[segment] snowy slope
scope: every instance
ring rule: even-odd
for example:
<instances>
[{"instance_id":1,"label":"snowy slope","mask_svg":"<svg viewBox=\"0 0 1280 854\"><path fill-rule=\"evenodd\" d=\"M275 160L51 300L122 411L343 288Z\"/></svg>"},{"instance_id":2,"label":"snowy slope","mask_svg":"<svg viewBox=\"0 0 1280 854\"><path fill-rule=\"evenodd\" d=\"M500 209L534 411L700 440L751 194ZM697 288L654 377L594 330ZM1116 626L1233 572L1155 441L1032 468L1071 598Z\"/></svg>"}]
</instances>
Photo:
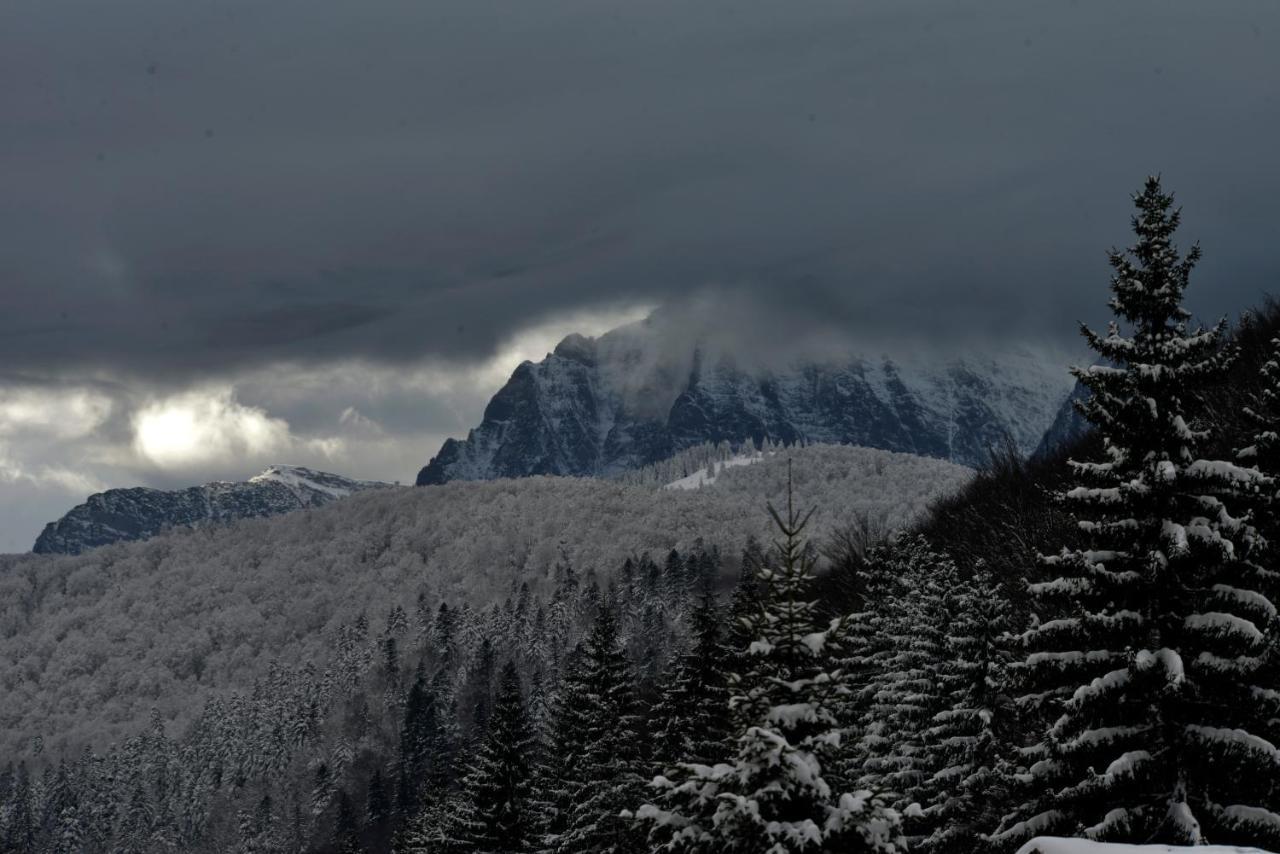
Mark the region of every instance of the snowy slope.
<instances>
[{"instance_id":1,"label":"snowy slope","mask_svg":"<svg viewBox=\"0 0 1280 854\"><path fill-rule=\"evenodd\" d=\"M356 492L386 485L374 482L361 481L297 466L274 465L245 482L214 482L181 490L167 491L142 487L110 490L93 495L59 519L47 525L33 546L33 552L77 554L87 549L111 543L149 538L170 527L191 527L243 518L275 515L306 507L314 507Z\"/></svg>"},{"instance_id":2,"label":"snowy slope","mask_svg":"<svg viewBox=\"0 0 1280 854\"><path fill-rule=\"evenodd\" d=\"M658 317L592 338L571 335L540 363L524 362L489 403L481 423L463 440L449 439L418 476L418 485L541 474L607 476L662 460L681 450L708 442L771 441L851 444L930 456L972 466L984 464L990 447L1002 445L1007 435L1024 455L1034 452L1073 387L1062 361L1021 347L986 353L971 351L944 357L918 352L856 354L819 361L791 361L776 367L744 367L729 355L709 356L694 344L672 345Z\"/></svg>"},{"instance_id":3,"label":"snowy slope","mask_svg":"<svg viewBox=\"0 0 1280 854\"><path fill-rule=\"evenodd\" d=\"M738 455L697 470L692 474L663 485L665 489L677 489L684 490L697 489L715 484L718 478L728 469L740 466L749 465L763 461L765 456L761 453Z\"/></svg>"},{"instance_id":4,"label":"snowy slope","mask_svg":"<svg viewBox=\"0 0 1280 854\"><path fill-rule=\"evenodd\" d=\"M937 497L954 491L970 479L970 470L936 460L868 449L811 447L725 471L712 489L666 490L594 479L541 477L418 488L371 489L314 509L197 530L178 529L142 542L122 542L74 555L0 555L0 756L11 755L39 734L49 751L117 741L140 730L154 705L178 733L209 697L252 688L274 659L289 668L311 662L324 671L338 626L364 614L376 620L397 604L412 613L419 599L482 611L527 584L533 596L549 593L557 563L565 561L607 585L626 558L649 553L660 562L670 549L690 550L698 541L719 547L731 574L749 536L766 542L771 532L764 504L785 497L787 456L792 459L797 500L818 507L810 531L819 540L857 513L875 513L903 525Z\"/></svg>"},{"instance_id":5,"label":"snowy slope","mask_svg":"<svg viewBox=\"0 0 1280 854\"><path fill-rule=\"evenodd\" d=\"M1226 846L1208 846L1184 847L1161 845L1129 845L1113 843L1102 843L1076 839L1062 839L1042 837L1031 841L1020 849L1017 854L1177 854L1177 852L1195 852L1195 854L1269 854L1261 849Z\"/></svg>"}]
</instances>

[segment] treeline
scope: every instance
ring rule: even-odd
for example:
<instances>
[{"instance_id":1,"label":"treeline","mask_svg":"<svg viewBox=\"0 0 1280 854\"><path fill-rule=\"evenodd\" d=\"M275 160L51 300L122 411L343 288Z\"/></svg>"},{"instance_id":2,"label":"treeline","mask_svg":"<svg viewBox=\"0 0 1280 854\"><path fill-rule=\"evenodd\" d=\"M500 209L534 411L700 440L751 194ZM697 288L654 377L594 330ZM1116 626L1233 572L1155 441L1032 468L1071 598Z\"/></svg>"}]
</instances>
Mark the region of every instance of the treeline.
<instances>
[{"instance_id":1,"label":"treeline","mask_svg":"<svg viewBox=\"0 0 1280 854\"><path fill-rule=\"evenodd\" d=\"M147 731L116 746L49 761L34 775L24 761L0 769L0 850L8 852L113 851L416 851L440 834L463 832L450 823L493 775L478 772L505 744L540 774L537 791L545 791L555 731L579 732L564 721L573 691L586 689L581 669L607 648L626 669L615 674L647 709L660 695L662 677L696 619L703 591L713 589L724 559L714 549L699 546L688 552L628 560L607 583L574 566L565 554L556 564L553 592L544 598L523 585L500 603L482 611L425 600L394 607L377 622L363 616L334 633L332 664L322 671L273 665L251 692L212 699L187 731L172 736L157 714ZM649 762L650 745L632 740L627 746Z\"/></svg>"},{"instance_id":2,"label":"treeline","mask_svg":"<svg viewBox=\"0 0 1280 854\"><path fill-rule=\"evenodd\" d=\"M756 465L732 468L709 490L660 490L582 478L535 478L362 493L318 509L96 549L79 556L0 555L0 759L25 757L36 736L45 738L44 758L124 740L145 729L155 707L175 734L187 731L209 697L245 690L268 676L272 658L296 667L308 661L321 671L331 667L336 632L364 612L376 623L398 604L412 613L418 598L482 611L528 583L532 596L547 602L554 592L556 564L565 558L581 571L594 568L605 588L628 557L652 552L660 564L673 547L687 554L699 540L719 545L730 557L722 568L731 585L737 557L751 536L768 537L769 526L760 502L785 490L786 458L772 457ZM797 491L827 508L811 526L816 537L862 510L903 523L919 517L934 498L963 486L973 472L945 462L864 448L812 446L795 450Z\"/></svg>"}]
</instances>

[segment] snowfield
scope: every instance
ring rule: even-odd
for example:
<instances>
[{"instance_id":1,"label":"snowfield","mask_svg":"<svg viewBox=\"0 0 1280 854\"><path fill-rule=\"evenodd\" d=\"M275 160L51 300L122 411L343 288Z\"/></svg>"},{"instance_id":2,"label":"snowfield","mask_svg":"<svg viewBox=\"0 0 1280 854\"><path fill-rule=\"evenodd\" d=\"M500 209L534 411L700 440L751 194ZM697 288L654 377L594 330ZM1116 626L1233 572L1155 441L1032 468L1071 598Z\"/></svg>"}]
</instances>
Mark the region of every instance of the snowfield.
<instances>
[{"instance_id":1,"label":"snowfield","mask_svg":"<svg viewBox=\"0 0 1280 854\"><path fill-rule=\"evenodd\" d=\"M1017 854L1144 854L1173 854L1173 852L1196 852L1196 854L1271 854L1262 849L1225 846L1208 846L1184 847L1161 845L1133 845L1113 843L1102 843L1076 839L1038 838L1032 840L1019 850Z\"/></svg>"},{"instance_id":2,"label":"snowfield","mask_svg":"<svg viewBox=\"0 0 1280 854\"><path fill-rule=\"evenodd\" d=\"M689 490L714 485L719 477L725 473L726 469L758 463L764 459L764 453L737 455L718 463L713 463L706 467L698 470L692 474L664 485L663 489L670 489Z\"/></svg>"}]
</instances>

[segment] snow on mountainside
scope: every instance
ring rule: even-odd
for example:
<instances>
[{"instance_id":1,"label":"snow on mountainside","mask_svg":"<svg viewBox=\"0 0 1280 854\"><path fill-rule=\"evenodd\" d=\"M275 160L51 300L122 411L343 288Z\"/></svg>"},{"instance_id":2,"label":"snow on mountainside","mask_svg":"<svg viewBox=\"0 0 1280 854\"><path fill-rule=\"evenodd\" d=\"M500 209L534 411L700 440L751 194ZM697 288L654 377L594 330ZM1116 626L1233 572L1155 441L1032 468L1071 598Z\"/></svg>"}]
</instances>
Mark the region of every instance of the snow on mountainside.
<instances>
[{"instance_id":1,"label":"snow on mountainside","mask_svg":"<svg viewBox=\"0 0 1280 854\"><path fill-rule=\"evenodd\" d=\"M874 514L896 525L907 524L933 500L961 488L973 472L942 461L863 448L813 446L775 454L758 464L727 469L710 489L674 490L585 478L535 478L448 484L431 490L385 487L302 512L195 530L180 528L145 541L110 545L77 555L0 555L0 756L14 755L42 735L47 752L106 744L141 731L154 705L177 734L212 696L248 691L276 660L286 668L312 663L322 673L334 652L338 627L364 613L375 620L397 605L412 613L420 600L483 613L526 584L534 598L550 594L558 563L565 562L606 589L625 558L649 554L660 562L670 549L691 550L699 541L720 548L724 573L732 573L749 536L767 540L772 530L763 503L785 497L788 458L793 460L796 498L804 505L819 505L809 532L818 541L859 514Z\"/></svg>"},{"instance_id":2,"label":"snow on mountainside","mask_svg":"<svg viewBox=\"0 0 1280 854\"><path fill-rule=\"evenodd\" d=\"M417 477L418 485L541 474L607 476L655 462L701 443L756 441L849 444L924 455L972 466L985 464L990 447L1002 445L1007 435L1025 455L1035 450L1073 386L1062 361L1021 349L941 358L920 353L792 360L783 368L746 367L727 355L712 356L691 344L684 351L664 339L661 319L656 317L612 331L596 339L569 335L541 363L523 362L487 406L482 422L463 440L449 439Z\"/></svg>"},{"instance_id":3,"label":"snow on mountainside","mask_svg":"<svg viewBox=\"0 0 1280 854\"><path fill-rule=\"evenodd\" d=\"M323 504L362 490L386 486L382 483L355 480L298 466L274 465L245 482L214 482L181 490L167 491L141 487L109 490L93 495L59 519L46 525L31 551L41 554L59 553L77 554L87 549L115 542L145 539L171 527L189 527L250 517L268 516Z\"/></svg>"},{"instance_id":4,"label":"snow on mountainside","mask_svg":"<svg viewBox=\"0 0 1280 854\"><path fill-rule=\"evenodd\" d=\"M762 453L752 454L735 456L721 462L713 463L706 467L699 469L692 474L666 484L662 488L669 489L696 489L713 485L731 468L762 462L766 456Z\"/></svg>"},{"instance_id":5,"label":"snow on mountainside","mask_svg":"<svg viewBox=\"0 0 1280 854\"><path fill-rule=\"evenodd\" d=\"M1065 839L1041 837L1031 841L1018 850L1018 854L1176 854L1180 852L1199 854L1269 854L1261 849L1229 846L1199 846L1193 847L1158 845L1132 845L1113 843L1103 843L1077 839Z\"/></svg>"}]
</instances>

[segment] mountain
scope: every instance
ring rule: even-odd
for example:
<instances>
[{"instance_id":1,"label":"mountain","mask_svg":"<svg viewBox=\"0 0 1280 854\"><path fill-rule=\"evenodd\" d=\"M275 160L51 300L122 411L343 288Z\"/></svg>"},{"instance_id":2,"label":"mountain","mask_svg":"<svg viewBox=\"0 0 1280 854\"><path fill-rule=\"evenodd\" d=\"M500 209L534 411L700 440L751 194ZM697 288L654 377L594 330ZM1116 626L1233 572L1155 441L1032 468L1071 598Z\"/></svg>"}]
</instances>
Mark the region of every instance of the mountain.
<instances>
[{"instance_id":1,"label":"mountain","mask_svg":"<svg viewBox=\"0 0 1280 854\"><path fill-rule=\"evenodd\" d=\"M47 524L31 550L38 554L77 554L94 547L122 541L146 539L172 527L193 527L209 523L221 523L243 518L269 516L324 504L362 490L387 486L381 483L355 480L298 466L274 465L245 482L217 482L171 491L142 487L114 489L95 494L56 521Z\"/></svg>"},{"instance_id":2,"label":"mountain","mask_svg":"<svg viewBox=\"0 0 1280 854\"><path fill-rule=\"evenodd\" d=\"M1077 382L1067 400L1064 401L1052 423L1042 438L1035 452L1036 457L1050 456L1060 448L1071 445L1083 436L1089 429L1089 425L1076 409L1075 402L1083 402L1088 399L1089 391L1085 386Z\"/></svg>"},{"instance_id":3,"label":"mountain","mask_svg":"<svg viewBox=\"0 0 1280 854\"><path fill-rule=\"evenodd\" d=\"M653 317L594 338L569 335L541 363L523 362L487 406L482 421L464 440L449 439L417 476L417 485L535 475L607 476L662 460L685 448L705 443L756 441L850 444L934 457L969 466L984 465L991 448L1010 438L1023 454L1033 453L1071 390L1071 380L1060 361L1025 349L937 358L923 353L788 360L783 368L748 366L731 356L699 346L672 346L659 321Z\"/></svg>"}]
</instances>

